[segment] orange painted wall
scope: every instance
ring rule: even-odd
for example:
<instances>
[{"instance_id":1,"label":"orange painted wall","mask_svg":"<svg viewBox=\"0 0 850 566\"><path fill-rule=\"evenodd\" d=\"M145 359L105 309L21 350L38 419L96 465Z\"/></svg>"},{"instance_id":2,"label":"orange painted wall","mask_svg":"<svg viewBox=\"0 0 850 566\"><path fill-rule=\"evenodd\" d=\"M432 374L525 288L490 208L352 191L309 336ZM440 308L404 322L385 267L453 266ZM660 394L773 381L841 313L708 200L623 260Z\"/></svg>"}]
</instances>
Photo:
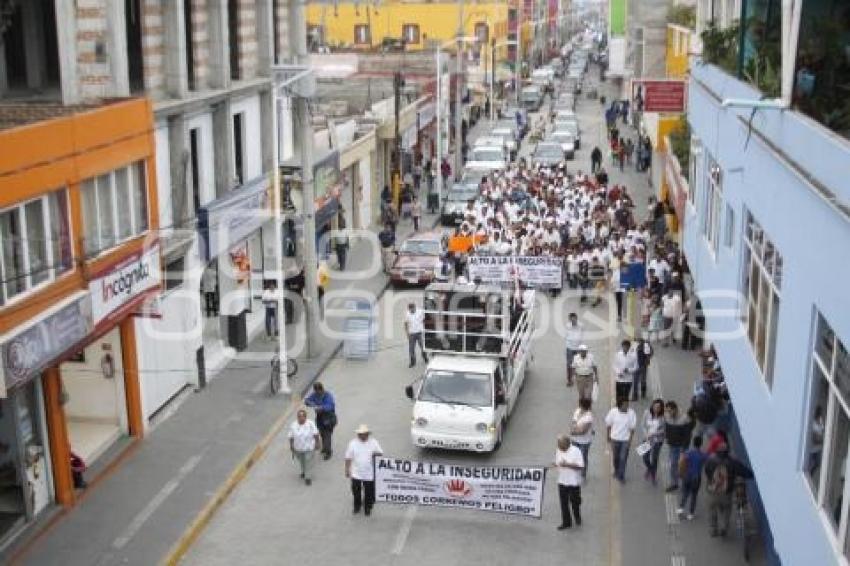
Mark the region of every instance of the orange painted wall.
<instances>
[{"instance_id":1,"label":"orange painted wall","mask_svg":"<svg viewBox=\"0 0 850 566\"><path fill-rule=\"evenodd\" d=\"M155 233L158 227L158 211L152 106L147 99L126 99L67 116L0 131L0 204L1 209L63 187L68 189L75 267L52 283L0 309L0 335L23 323L71 293L87 287L86 272L133 254L141 248L144 238L140 237L121 245L86 264L82 260L82 223L80 183L87 178L122 167L139 160L145 160L147 169L148 221L151 230Z\"/></svg>"}]
</instances>

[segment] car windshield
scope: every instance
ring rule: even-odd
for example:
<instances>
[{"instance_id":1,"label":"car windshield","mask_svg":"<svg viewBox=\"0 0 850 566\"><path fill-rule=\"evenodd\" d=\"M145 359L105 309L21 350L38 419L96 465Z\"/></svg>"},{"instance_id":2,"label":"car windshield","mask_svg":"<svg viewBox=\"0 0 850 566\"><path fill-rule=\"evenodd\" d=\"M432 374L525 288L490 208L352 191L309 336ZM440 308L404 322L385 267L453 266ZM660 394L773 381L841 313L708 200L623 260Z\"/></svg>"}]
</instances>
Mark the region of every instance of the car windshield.
<instances>
[{"instance_id":1,"label":"car windshield","mask_svg":"<svg viewBox=\"0 0 850 566\"><path fill-rule=\"evenodd\" d=\"M420 401L466 405L477 407L487 407L492 405L492 390L490 376L486 374L457 371L431 370L426 375L418 397Z\"/></svg>"},{"instance_id":2,"label":"car windshield","mask_svg":"<svg viewBox=\"0 0 850 566\"><path fill-rule=\"evenodd\" d=\"M574 136L570 132L564 131L557 131L552 134L552 138L556 140L561 143L570 141L574 141Z\"/></svg>"},{"instance_id":3,"label":"car windshield","mask_svg":"<svg viewBox=\"0 0 850 566\"><path fill-rule=\"evenodd\" d=\"M497 149L485 148L475 148L472 152L471 161L481 161L490 162L503 161L503 156L501 151Z\"/></svg>"},{"instance_id":4,"label":"car windshield","mask_svg":"<svg viewBox=\"0 0 850 566\"><path fill-rule=\"evenodd\" d=\"M418 255L423 255L436 256L440 254L441 249L440 242L433 240L406 240L401 246L400 251L401 253Z\"/></svg>"},{"instance_id":5,"label":"car windshield","mask_svg":"<svg viewBox=\"0 0 850 566\"><path fill-rule=\"evenodd\" d=\"M578 131L578 126L576 122L568 121L556 121L555 124L555 132L562 132L574 134Z\"/></svg>"},{"instance_id":6,"label":"car windshield","mask_svg":"<svg viewBox=\"0 0 850 566\"><path fill-rule=\"evenodd\" d=\"M535 155L543 157L557 157L559 158L563 156L563 150L559 145L555 144L541 144L536 147Z\"/></svg>"},{"instance_id":7,"label":"car windshield","mask_svg":"<svg viewBox=\"0 0 850 566\"><path fill-rule=\"evenodd\" d=\"M493 129L494 132L500 130L507 130L513 132L515 125L515 121L508 120L502 121L496 123Z\"/></svg>"},{"instance_id":8,"label":"car windshield","mask_svg":"<svg viewBox=\"0 0 850 566\"><path fill-rule=\"evenodd\" d=\"M467 190L465 187L460 189L451 191L447 197L448 200L454 202L467 202L476 199L478 195L478 191L472 190Z\"/></svg>"}]
</instances>

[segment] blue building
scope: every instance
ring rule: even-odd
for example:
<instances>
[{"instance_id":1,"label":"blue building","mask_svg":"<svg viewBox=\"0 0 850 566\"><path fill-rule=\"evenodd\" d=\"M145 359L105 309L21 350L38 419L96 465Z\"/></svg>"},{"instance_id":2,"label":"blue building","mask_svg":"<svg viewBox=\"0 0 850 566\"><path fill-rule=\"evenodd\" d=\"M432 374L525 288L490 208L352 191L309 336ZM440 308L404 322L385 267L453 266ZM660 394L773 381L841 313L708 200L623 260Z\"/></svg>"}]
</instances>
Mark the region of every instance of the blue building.
<instances>
[{"instance_id":1,"label":"blue building","mask_svg":"<svg viewBox=\"0 0 850 566\"><path fill-rule=\"evenodd\" d=\"M847 483L850 440L850 208L850 3L845 0L805 0L793 3L776 0L701 1L698 7L698 29L704 30L702 56L690 67L688 120L691 126L690 192L684 215L683 246L706 317L707 338L714 344L726 376L741 439L757 478L761 510L769 528L768 539L774 552L771 561L792 565L846 565L850 556L850 489ZM723 19L710 10L725 6ZM730 10L741 18L728 18Z\"/></svg>"}]
</instances>

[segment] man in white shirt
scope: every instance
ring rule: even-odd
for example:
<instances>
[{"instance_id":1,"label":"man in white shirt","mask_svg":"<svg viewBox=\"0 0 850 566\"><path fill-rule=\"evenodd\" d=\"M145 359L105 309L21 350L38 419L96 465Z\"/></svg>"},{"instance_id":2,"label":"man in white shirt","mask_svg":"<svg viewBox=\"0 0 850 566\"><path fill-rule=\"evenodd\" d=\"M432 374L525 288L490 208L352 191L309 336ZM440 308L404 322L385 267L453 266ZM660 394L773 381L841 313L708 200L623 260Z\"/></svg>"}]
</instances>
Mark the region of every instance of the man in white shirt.
<instances>
[{"instance_id":1,"label":"man in white shirt","mask_svg":"<svg viewBox=\"0 0 850 566\"><path fill-rule=\"evenodd\" d=\"M575 377L579 399L592 399L593 382L598 381L598 370L593 355L589 353L587 345L581 344L578 349L577 353L573 358L571 362L572 371Z\"/></svg>"},{"instance_id":2,"label":"man in white shirt","mask_svg":"<svg viewBox=\"0 0 850 566\"><path fill-rule=\"evenodd\" d=\"M613 376L615 383L616 399L629 398L634 373L638 368L637 354L631 347L631 342L625 339L621 344L621 349L615 354L611 364Z\"/></svg>"},{"instance_id":3,"label":"man in white shirt","mask_svg":"<svg viewBox=\"0 0 850 566\"><path fill-rule=\"evenodd\" d=\"M306 485L311 485L312 477L311 479L312 463L314 454L321 449L321 443L318 429L313 421L307 419L307 413L306 409L298 409L296 416L296 421L291 423L288 434L289 443L293 458L297 460L300 468L300 477L304 480Z\"/></svg>"},{"instance_id":4,"label":"man in white shirt","mask_svg":"<svg viewBox=\"0 0 850 566\"><path fill-rule=\"evenodd\" d=\"M557 449L555 455L554 465L558 468L558 480L559 498L562 517L558 530L564 530L571 527L573 518L579 527L582 523L580 511L582 472L585 466L583 454L578 447L571 445L570 439L565 435L560 435L557 440ZM569 512L572 508L572 518Z\"/></svg>"},{"instance_id":5,"label":"man in white shirt","mask_svg":"<svg viewBox=\"0 0 850 566\"><path fill-rule=\"evenodd\" d=\"M423 338L424 324L424 313L413 303L408 303L408 310L405 315L404 327L408 338L409 352L410 368L414 367L416 360L415 354L416 352L416 345L418 342L423 361L427 364L428 358L424 350Z\"/></svg>"},{"instance_id":6,"label":"man in white shirt","mask_svg":"<svg viewBox=\"0 0 850 566\"><path fill-rule=\"evenodd\" d=\"M664 339L663 346L669 346L671 339L675 344L676 338L679 334L678 329L680 325L682 312L682 301L680 293L675 292L671 287L661 299L662 309L662 315L664 323Z\"/></svg>"},{"instance_id":7,"label":"man in white shirt","mask_svg":"<svg viewBox=\"0 0 850 566\"><path fill-rule=\"evenodd\" d=\"M567 365L567 386L572 386L573 382L572 364L575 356L578 352L579 348L583 341L583 326L578 322L578 318L576 312L570 312L565 330L566 359Z\"/></svg>"},{"instance_id":8,"label":"man in white shirt","mask_svg":"<svg viewBox=\"0 0 850 566\"><path fill-rule=\"evenodd\" d=\"M612 408L605 417L608 440L611 446L613 459L614 477L624 484L626 466L630 445L637 422L635 413L629 406L628 398L618 398L616 407Z\"/></svg>"},{"instance_id":9,"label":"man in white shirt","mask_svg":"<svg viewBox=\"0 0 850 566\"><path fill-rule=\"evenodd\" d=\"M374 457L383 455L381 446L376 439L370 437L370 431L367 425L361 424L354 433L358 436L350 441L345 454L345 476L351 480L351 489L353 496L353 513L357 514L363 505L365 515L369 516L375 500Z\"/></svg>"}]
</instances>

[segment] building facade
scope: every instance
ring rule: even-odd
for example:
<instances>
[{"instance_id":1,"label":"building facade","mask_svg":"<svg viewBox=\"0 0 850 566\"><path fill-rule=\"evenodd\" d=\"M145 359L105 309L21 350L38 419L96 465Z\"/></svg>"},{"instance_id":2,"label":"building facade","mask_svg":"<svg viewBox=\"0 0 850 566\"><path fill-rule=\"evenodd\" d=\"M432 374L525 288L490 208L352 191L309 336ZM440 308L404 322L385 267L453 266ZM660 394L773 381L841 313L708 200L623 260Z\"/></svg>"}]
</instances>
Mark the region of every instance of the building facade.
<instances>
[{"instance_id":1,"label":"building facade","mask_svg":"<svg viewBox=\"0 0 850 566\"><path fill-rule=\"evenodd\" d=\"M33 104L0 103L4 129L0 131L0 223L0 379L0 439L6 448L2 457L2 508L12 519L0 534L0 545L31 523L52 502L71 506L77 497L72 471L72 454L90 466L123 439L142 436L144 425L134 316L142 303L158 292L161 280L157 195L151 106L144 99L127 99L111 103L33 108ZM49 107L55 117L46 118Z\"/></svg>"},{"instance_id":2,"label":"building facade","mask_svg":"<svg viewBox=\"0 0 850 566\"><path fill-rule=\"evenodd\" d=\"M850 496L847 483L850 416L846 384L850 378L850 312L846 305L846 280L850 273L843 251L850 239L850 108L840 90L850 77L847 55L850 12L847 3L813 0L793 4L767 0L743 0L734 18L734 1L712 16L713 3L700 3L697 27L705 30L702 59L691 66L688 115L693 135L690 190L685 208L684 248L703 307L716 312L707 314L707 326L726 375L740 433L757 478L763 510L769 526L773 562L789 564L847 564L850 553Z\"/></svg>"}]
</instances>

